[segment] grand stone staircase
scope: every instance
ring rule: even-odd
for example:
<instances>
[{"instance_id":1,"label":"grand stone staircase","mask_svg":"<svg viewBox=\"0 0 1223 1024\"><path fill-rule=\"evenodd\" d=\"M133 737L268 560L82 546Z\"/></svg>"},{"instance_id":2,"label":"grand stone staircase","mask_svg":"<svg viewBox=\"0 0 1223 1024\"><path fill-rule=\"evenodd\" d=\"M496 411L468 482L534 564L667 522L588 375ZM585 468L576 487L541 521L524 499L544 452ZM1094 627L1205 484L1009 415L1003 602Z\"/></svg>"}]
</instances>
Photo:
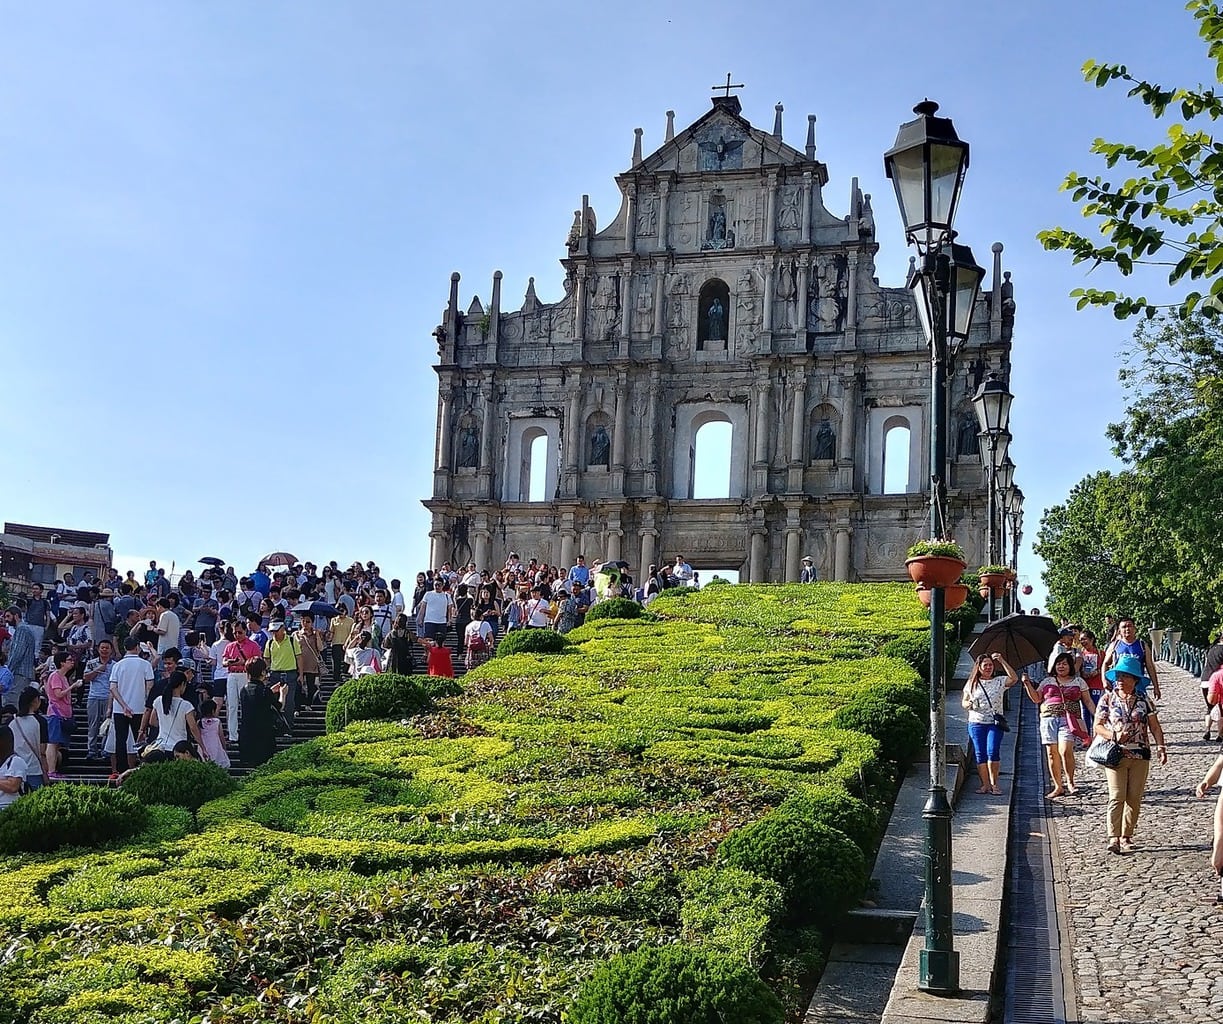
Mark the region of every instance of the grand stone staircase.
<instances>
[{"instance_id":1,"label":"grand stone staircase","mask_svg":"<svg viewBox=\"0 0 1223 1024\"><path fill-rule=\"evenodd\" d=\"M77 692L74 704L74 719L77 724L70 744L61 754L61 773L66 781L84 782L103 784L107 782L111 771L109 763L88 763L85 758L87 750L87 716L85 704L85 689ZM320 702L312 708L299 707L296 712L292 736L277 737L278 750L324 735L326 705L338 685L334 680L328 664L324 664L320 683ZM447 645L451 652L456 678L465 673L461 645L462 636L452 629L447 638ZM252 766L244 765L239 758L237 743L231 742L228 748L231 760L230 774L236 777L244 776L253 770ZM416 648L412 670L417 674L425 673L424 649Z\"/></svg>"}]
</instances>

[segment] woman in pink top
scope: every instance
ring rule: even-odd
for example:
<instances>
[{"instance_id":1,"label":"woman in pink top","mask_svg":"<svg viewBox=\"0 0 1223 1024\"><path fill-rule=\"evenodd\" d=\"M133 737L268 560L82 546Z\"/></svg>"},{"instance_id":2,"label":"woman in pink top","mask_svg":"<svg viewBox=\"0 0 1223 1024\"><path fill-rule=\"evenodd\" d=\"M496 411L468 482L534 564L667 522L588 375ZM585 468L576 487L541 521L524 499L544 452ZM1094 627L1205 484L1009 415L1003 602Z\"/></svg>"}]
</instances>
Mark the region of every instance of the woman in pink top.
<instances>
[{"instance_id":1,"label":"woman in pink top","mask_svg":"<svg viewBox=\"0 0 1223 1024\"><path fill-rule=\"evenodd\" d=\"M1052 665L1052 673L1036 687L1025 672L1023 682L1027 697L1040 707L1040 738L1046 750L1047 762L1053 788L1046 796L1052 798L1077 792L1075 781L1075 737L1087 735L1082 716L1084 705L1094 716L1095 706L1088 687L1076 673L1074 655L1064 652L1057 655ZM1066 779L1066 787L1062 785L1063 771Z\"/></svg>"},{"instance_id":2,"label":"woman in pink top","mask_svg":"<svg viewBox=\"0 0 1223 1024\"><path fill-rule=\"evenodd\" d=\"M70 683L67 676L75 669L76 659L72 653L58 650L53 659L54 669L47 679L46 688L48 699L48 736L46 750L46 758L49 769L48 777L53 780L62 778L58 763L60 746L68 744L73 726L72 691L81 686L82 682Z\"/></svg>"}]
</instances>

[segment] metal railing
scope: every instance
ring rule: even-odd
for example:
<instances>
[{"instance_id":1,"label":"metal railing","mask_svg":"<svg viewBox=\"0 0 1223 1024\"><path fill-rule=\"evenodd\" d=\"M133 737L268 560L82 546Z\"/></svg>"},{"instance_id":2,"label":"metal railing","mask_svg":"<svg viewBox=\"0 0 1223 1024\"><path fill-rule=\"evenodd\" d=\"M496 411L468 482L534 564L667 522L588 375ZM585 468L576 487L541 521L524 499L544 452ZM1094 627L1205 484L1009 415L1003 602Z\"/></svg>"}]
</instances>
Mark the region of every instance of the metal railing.
<instances>
[{"instance_id":1,"label":"metal railing","mask_svg":"<svg viewBox=\"0 0 1223 1024\"><path fill-rule=\"evenodd\" d=\"M1174 643L1170 636L1166 632L1156 653L1157 660L1169 662L1186 671L1200 677L1205 658L1206 652L1204 648L1178 641Z\"/></svg>"}]
</instances>

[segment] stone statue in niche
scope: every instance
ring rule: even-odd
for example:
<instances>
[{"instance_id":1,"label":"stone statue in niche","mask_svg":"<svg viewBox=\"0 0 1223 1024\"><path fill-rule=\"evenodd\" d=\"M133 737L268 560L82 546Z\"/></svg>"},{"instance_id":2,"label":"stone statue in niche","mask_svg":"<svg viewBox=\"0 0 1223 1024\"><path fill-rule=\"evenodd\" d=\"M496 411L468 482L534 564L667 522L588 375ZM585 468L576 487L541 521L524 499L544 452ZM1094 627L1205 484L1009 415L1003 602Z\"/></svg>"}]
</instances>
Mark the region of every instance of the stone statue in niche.
<instances>
[{"instance_id":1,"label":"stone statue in niche","mask_svg":"<svg viewBox=\"0 0 1223 1024\"><path fill-rule=\"evenodd\" d=\"M653 322L653 297L652 292L653 278L652 274L643 274L638 276L636 284L636 298L633 323L633 330L638 333L648 333L652 330Z\"/></svg>"},{"instance_id":2,"label":"stone statue in niche","mask_svg":"<svg viewBox=\"0 0 1223 1024\"><path fill-rule=\"evenodd\" d=\"M566 247L571 255L578 250L582 224L580 210L574 210L574 220L566 241Z\"/></svg>"},{"instance_id":3,"label":"stone statue in niche","mask_svg":"<svg viewBox=\"0 0 1223 1024\"><path fill-rule=\"evenodd\" d=\"M478 433L474 425L468 424L461 429L459 441L459 457L458 464L459 468L478 468L479 462L479 440Z\"/></svg>"},{"instance_id":4,"label":"stone statue in niche","mask_svg":"<svg viewBox=\"0 0 1223 1024\"><path fill-rule=\"evenodd\" d=\"M825 417L820 423L815 436L813 448L813 459L818 460L834 460L836 439L830 421Z\"/></svg>"},{"instance_id":5,"label":"stone statue in niche","mask_svg":"<svg viewBox=\"0 0 1223 1024\"><path fill-rule=\"evenodd\" d=\"M737 311L736 324L742 341L749 344L755 339L760 323L760 308L757 300L755 276L749 269L743 269L738 278L736 299Z\"/></svg>"},{"instance_id":6,"label":"stone statue in niche","mask_svg":"<svg viewBox=\"0 0 1223 1024\"><path fill-rule=\"evenodd\" d=\"M735 238L733 230L728 230L727 221L726 199L719 193L711 197L709 209L706 238L702 245L702 249L710 249L717 250L734 248Z\"/></svg>"},{"instance_id":7,"label":"stone statue in niche","mask_svg":"<svg viewBox=\"0 0 1223 1024\"><path fill-rule=\"evenodd\" d=\"M1013 328L1016 305L1014 297L1014 287L1011 281L1011 272L1006 271L1001 289L1001 332L1003 341L1011 341L1013 334Z\"/></svg>"},{"instance_id":8,"label":"stone statue in niche","mask_svg":"<svg viewBox=\"0 0 1223 1024\"><path fill-rule=\"evenodd\" d=\"M873 239L875 235L875 224L871 202L871 196L868 192L864 197L859 218L859 233L861 237L869 238Z\"/></svg>"},{"instance_id":9,"label":"stone statue in niche","mask_svg":"<svg viewBox=\"0 0 1223 1024\"><path fill-rule=\"evenodd\" d=\"M986 371L986 365L982 356L978 353L969 367L969 373L971 380L971 390L974 395L985 379Z\"/></svg>"},{"instance_id":10,"label":"stone statue in niche","mask_svg":"<svg viewBox=\"0 0 1223 1024\"><path fill-rule=\"evenodd\" d=\"M711 341L720 341L725 342L727 338L726 329L726 310L720 298L716 296L711 300L706 311L706 338Z\"/></svg>"},{"instance_id":11,"label":"stone statue in niche","mask_svg":"<svg viewBox=\"0 0 1223 1024\"><path fill-rule=\"evenodd\" d=\"M593 306L594 327L593 336L596 340L606 341L613 336L619 317L619 274L600 276L596 290Z\"/></svg>"},{"instance_id":12,"label":"stone statue in niche","mask_svg":"<svg viewBox=\"0 0 1223 1024\"><path fill-rule=\"evenodd\" d=\"M678 330L686 327L687 323L685 315L685 300L688 290L687 275L677 273L671 275L668 291L668 303L669 311L668 324L671 329Z\"/></svg>"},{"instance_id":13,"label":"stone statue in niche","mask_svg":"<svg viewBox=\"0 0 1223 1024\"><path fill-rule=\"evenodd\" d=\"M979 452L978 422L974 412L963 411L959 417L957 432L957 454L962 457L977 456Z\"/></svg>"},{"instance_id":14,"label":"stone statue in niche","mask_svg":"<svg viewBox=\"0 0 1223 1024\"><path fill-rule=\"evenodd\" d=\"M786 186L781 193L777 227L782 230L797 230L800 226L800 200L801 190L796 186Z\"/></svg>"},{"instance_id":15,"label":"stone statue in niche","mask_svg":"<svg viewBox=\"0 0 1223 1024\"><path fill-rule=\"evenodd\" d=\"M551 322L549 312L542 306L537 309L535 314L525 318L527 337L534 341L548 340L551 332Z\"/></svg>"},{"instance_id":16,"label":"stone statue in niche","mask_svg":"<svg viewBox=\"0 0 1223 1024\"><path fill-rule=\"evenodd\" d=\"M609 466L610 439L605 427L600 424L591 435L588 466Z\"/></svg>"},{"instance_id":17,"label":"stone statue in niche","mask_svg":"<svg viewBox=\"0 0 1223 1024\"><path fill-rule=\"evenodd\" d=\"M639 203L637 221L637 235L642 236L656 234L657 214L656 196L652 193L641 196Z\"/></svg>"},{"instance_id":18,"label":"stone statue in niche","mask_svg":"<svg viewBox=\"0 0 1223 1024\"><path fill-rule=\"evenodd\" d=\"M782 305L782 314L780 328L784 330L795 330L795 308L797 292L795 266L793 261L784 261L779 269L778 275L777 296Z\"/></svg>"},{"instance_id":19,"label":"stone statue in niche","mask_svg":"<svg viewBox=\"0 0 1223 1024\"><path fill-rule=\"evenodd\" d=\"M822 333L834 333L843 329L845 311L842 276L838 260L823 260L816 264L808 296L807 319L807 330Z\"/></svg>"}]
</instances>

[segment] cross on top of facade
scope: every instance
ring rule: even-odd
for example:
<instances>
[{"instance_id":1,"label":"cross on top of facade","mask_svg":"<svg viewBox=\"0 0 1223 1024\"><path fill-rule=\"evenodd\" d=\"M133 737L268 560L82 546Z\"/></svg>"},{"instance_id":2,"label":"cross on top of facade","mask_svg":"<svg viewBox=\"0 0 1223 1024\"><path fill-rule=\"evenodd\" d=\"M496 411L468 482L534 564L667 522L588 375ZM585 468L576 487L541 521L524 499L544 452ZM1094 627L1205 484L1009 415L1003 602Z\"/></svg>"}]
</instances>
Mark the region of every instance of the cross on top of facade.
<instances>
[{"instance_id":1,"label":"cross on top of facade","mask_svg":"<svg viewBox=\"0 0 1223 1024\"><path fill-rule=\"evenodd\" d=\"M732 75L728 72L726 77L726 81L725 85L716 85L710 88L715 91L723 90L726 97L729 97L732 89L739 89L745 87L741 84L732 84Z\"/></svg>"}]
</instances>

